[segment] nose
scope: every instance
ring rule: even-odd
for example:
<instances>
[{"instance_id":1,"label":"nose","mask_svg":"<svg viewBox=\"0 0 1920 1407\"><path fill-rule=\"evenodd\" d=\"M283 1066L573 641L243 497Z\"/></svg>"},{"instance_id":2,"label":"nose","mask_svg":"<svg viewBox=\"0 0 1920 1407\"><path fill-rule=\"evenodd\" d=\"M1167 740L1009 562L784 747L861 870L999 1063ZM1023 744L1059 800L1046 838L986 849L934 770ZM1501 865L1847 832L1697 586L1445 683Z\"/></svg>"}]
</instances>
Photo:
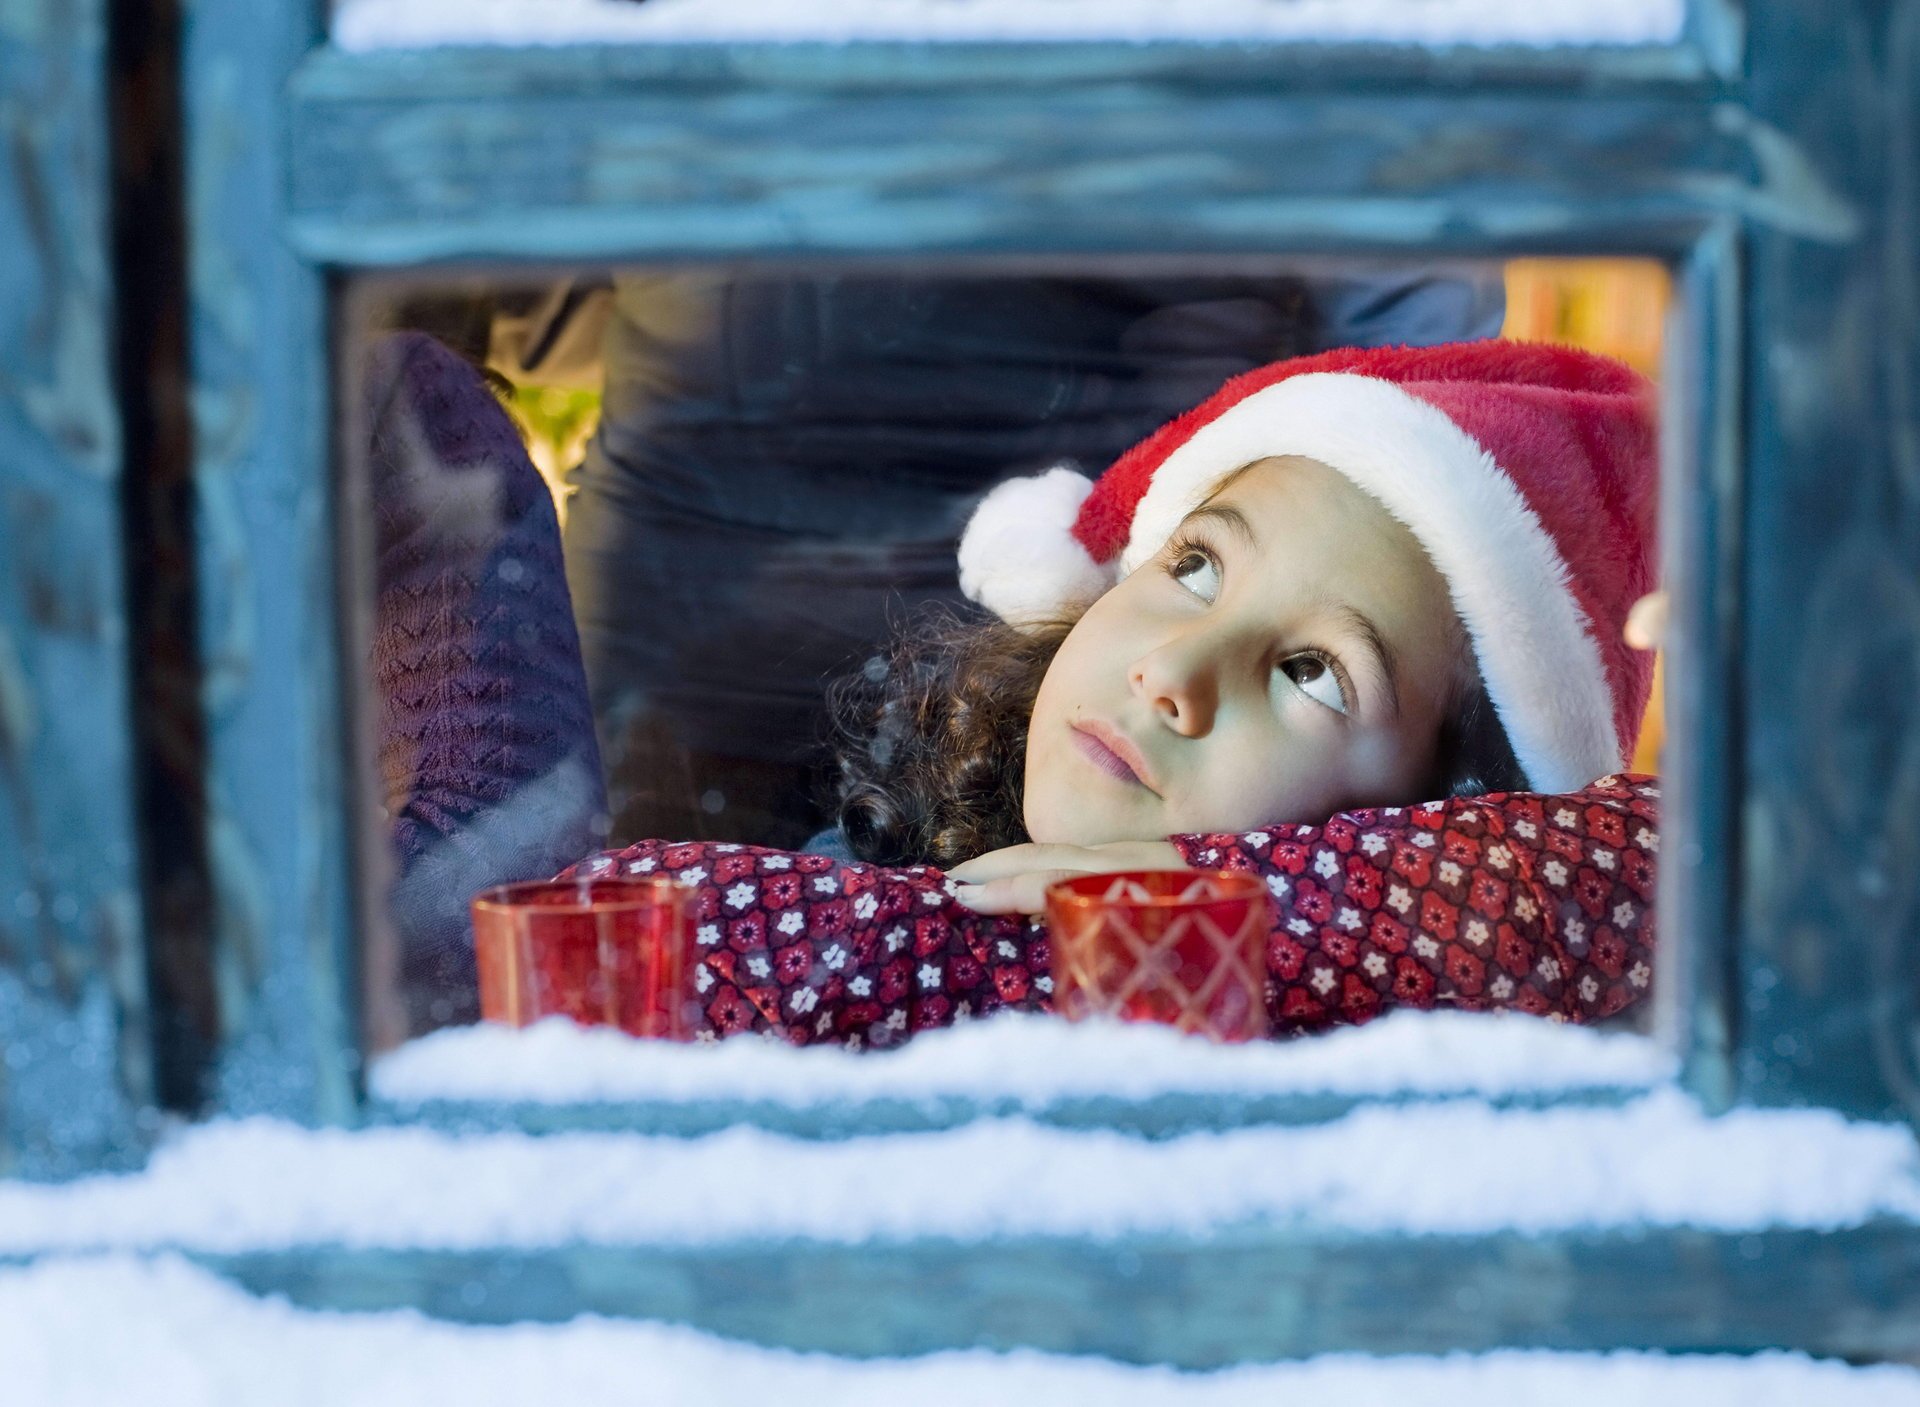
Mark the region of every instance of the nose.
<instances>
[{"instance_id":1,"label":"nose","mask_svg":"<svg viewBox=\"0 0 1920 1407\"><path fill-rule=\"evenodd\" d=\"M1128 672L1132 692L1151 707L1164 725L1181 737L1201 737L1212 728L1219 703L1218 669L1210 658L1204 640L1194 637L1184 637L1165 643L1136 660Z\"/></svg>"}]
</instances>

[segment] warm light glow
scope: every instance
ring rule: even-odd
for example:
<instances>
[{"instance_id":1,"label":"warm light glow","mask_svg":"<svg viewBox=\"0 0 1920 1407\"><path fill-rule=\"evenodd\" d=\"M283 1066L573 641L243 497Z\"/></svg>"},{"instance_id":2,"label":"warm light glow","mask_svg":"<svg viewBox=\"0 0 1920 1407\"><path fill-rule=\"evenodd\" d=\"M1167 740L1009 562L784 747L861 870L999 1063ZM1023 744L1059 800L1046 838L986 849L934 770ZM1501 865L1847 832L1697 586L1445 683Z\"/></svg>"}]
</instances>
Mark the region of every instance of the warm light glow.
<instances>
[{"instance_id":1,"label":"warm light glow","mask_svg":"<svg viewBox=\"0 0 1920 1407\"><path fill-rule=\"evenodd\" d=\"M1614 357L1656 380L1661 372L1663 328L1672 293L1671 277L1665 265L1650 259L1602 258L1528 258L1508 261L1505 272L1507 309L1502 334L1505 338L1564 344ZM1657 656L1653 688L1631 765L1634 772L1657 773L1663 736L1663 660Z\"/></svg>"}]
</instances>

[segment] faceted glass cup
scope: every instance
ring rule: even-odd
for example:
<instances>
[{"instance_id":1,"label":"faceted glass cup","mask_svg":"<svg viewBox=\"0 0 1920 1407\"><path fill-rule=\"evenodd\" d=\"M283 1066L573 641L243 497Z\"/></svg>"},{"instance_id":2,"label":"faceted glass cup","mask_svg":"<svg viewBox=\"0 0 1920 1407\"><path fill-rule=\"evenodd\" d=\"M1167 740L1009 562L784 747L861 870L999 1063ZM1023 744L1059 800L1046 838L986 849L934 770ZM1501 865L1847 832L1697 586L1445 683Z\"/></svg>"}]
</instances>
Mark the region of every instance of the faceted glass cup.
<instances>
[{"instance_id":1,"label":"faceted glass cup","mask_svg":"<svg viewBox=\"0 0 1920 1407\"><path fill-rule=\"evenodd\" d=\"M1244 872L1185 870L1082 875L1051 886L1046 894L1055 1010L1072 1020L1100 1017L1159 1022L1225 1042L1249 1041L1267 1034L1265 951L1271 920L1270 897L1260 877Z\"/></svg>"},{"instance_id":2,"label":"faceted glass cup","mask_svg":"<svg viewBox=\"0 0 1920 1407\"><path fill-rule=\"evenodd\" d=\"M669 878L645 877L585 879L515 884L484 890L471 903L483 1019L518 1027L549 1016L562 1015L584 1025L608 1025L639 1037L686 1039L691 1029L690 999L684 981L690 930L689 891Z\"/></svg>"}]
</instances>

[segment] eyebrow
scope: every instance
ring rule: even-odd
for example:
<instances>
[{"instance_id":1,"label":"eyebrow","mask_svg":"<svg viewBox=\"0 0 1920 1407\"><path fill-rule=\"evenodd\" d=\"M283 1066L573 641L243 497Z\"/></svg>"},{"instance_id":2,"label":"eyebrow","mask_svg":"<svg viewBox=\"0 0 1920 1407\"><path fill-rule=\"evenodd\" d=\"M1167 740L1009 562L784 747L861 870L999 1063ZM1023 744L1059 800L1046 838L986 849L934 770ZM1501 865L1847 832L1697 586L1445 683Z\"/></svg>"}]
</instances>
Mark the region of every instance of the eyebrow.
<instances>
[{"instance_id":1,"label":"eyebrow","mask_svg":"<svg viewBox=\"0 0 1920 1407\"><path fill-rule=\"evenodd\" d=\"M1375 658L1393 714L1397 717L1400 711L1400 699L1398 689L1398 661L1393 649L1370 617L1351 604L1341 603L1334 608L1333 616L1364 644Z\"/></svg>"},{"instance_id":2,"label":"eyebrow","mask_svg":"<svg viewBox=\"0 0 1920 1407\"><path fill-rule=\"evenodd\" d=\"M1197 520L1209 520L1218 522L1239 538L1244 546L1256 553L1259 549L1259 540L1249 519L1237 508L1229 504L1206 503L1186 514L1185 523L1191 523Z\"/></svg>"}]
</instances>

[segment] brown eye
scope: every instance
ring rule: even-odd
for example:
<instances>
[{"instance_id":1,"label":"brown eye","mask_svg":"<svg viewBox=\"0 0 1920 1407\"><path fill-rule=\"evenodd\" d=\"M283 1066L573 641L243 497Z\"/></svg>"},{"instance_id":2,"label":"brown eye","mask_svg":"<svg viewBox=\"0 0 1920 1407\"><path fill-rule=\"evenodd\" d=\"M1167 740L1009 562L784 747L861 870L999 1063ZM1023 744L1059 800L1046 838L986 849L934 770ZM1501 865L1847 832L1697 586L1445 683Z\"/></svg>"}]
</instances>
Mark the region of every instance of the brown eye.
<instances>
[{"instance_id":1,"label":"brown eye","mask_svg":"<svg viewBox=\"0 0 1920 1407\"><path fill-rule=\"evenodd\" d=\"M1324 656L1311 653L1301 653L1289 657L1281 663L1280 669L1308 697L1337 713L1345 714L1349 711L1338 675Z\"/></svg>"},{"instance_id":2,"label":"brown eye","mask_svg":"<svg viewBox=\"0 0 1920 1407\"><path fill-rule=\"evenodd\" d=\"M1217 598L1219 587L1219 570L1211 555L1195 550L1189 550L1176 558L1168 570L1173 579L1202 599L1210 603Z\"/></svg>"}]
</instances>

